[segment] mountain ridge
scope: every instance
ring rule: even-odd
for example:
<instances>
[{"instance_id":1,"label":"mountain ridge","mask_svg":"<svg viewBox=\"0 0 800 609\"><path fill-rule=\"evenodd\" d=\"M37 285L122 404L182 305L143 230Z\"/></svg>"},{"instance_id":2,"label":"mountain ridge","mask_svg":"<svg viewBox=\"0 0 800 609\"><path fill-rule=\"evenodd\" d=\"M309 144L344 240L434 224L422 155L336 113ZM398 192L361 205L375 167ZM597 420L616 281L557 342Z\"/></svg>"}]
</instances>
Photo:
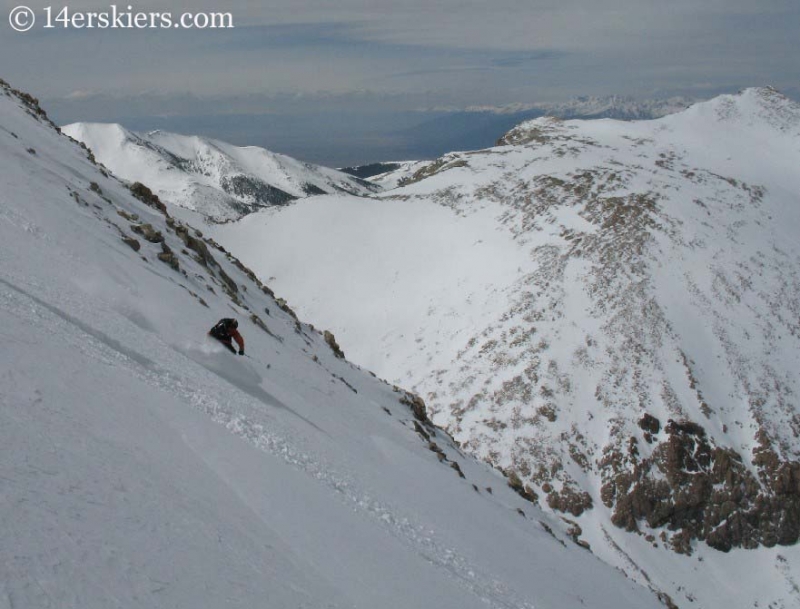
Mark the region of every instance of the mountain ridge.
<instances>
[{"instance_id":1,"label":"mountain ridge","mask_svg":"<svg viewBox=\"0 0 800 609\"><path fill-rule=\"evenodd\" d=\"M338 171L306 163L253 146L239 147L217 140L195 136L184 136L159 130L142 133L134 133L117 124L89 123L76 123L62 127L63 132L88 146L99 160L117 175L132 182L138 181L146 184L165 200L199 213L214 221L227 221L238 218L260 208L283 204L309 195L342 192L364 195L378 190L374 185Z\"/></svg>"}]
</instances>

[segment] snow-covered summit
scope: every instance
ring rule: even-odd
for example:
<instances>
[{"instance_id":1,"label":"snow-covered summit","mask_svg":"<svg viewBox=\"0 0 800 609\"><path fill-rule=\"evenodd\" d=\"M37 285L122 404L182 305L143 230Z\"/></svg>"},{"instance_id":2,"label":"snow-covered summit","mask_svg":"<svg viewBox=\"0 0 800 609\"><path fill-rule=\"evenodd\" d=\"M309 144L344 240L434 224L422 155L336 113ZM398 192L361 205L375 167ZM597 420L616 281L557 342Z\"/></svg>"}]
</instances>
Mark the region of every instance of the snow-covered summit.
<instances>
[{"instance_id":1,"label":"snow-covered summit","mask_svg":"<svg viewBox=\"0 0 800 609\"><path fill-rule=\"evenodd\" d=\"M768 88L748 88L737 94L722 95L707 101L693 104L687 108L671 113L655 123L663 130L677 130L681 136L686 136L694 129L699 129L704 136L709 130L716 129L721 125L730 124L739 132L742 128L776 130L795 138L800 132L800 106L795 102L774 89ZM519 124L500 139L499 144L520 143L528 132L535 133L540 128L550 125L559 125L562 119L554 116L534 119ZM715 142L707 142L713 147Z\"/></svg>"},{"instance_id":2,"label":"snow-covered summit","mask_svg":"<svg viewBox=\"0 0 800 609\"><path fill-rule=\"evenodd\" d=\"M424 396L434 421L447 428L467 451L517 475L531 500L579 524L593 551L636 578L669 591L678 606L797 606L800 522L800 379L800 245L800 133L797 128L798 105L771 89L747 89L653 121L535 119L512 130L492 149L448 154L416 170L407 184L366 203L349 197L323 197L216 229L214 234L291 298L299 310L332 328L354 360Z\"/></svg>"},{"instance_id":3,"label":"snow-covered summit","mask_svg":"<svg viewBox=\"0 0 800 609\"><path fill-rule=\"evenodd\" d=\"M752 129L762 129L767 128L778 131L792 137L800 137L800 105L773 88L748 88L735 95L723 95L707 102L695 104L672 120L680 124L715 121L721 123L732 123L738 128L746 126Z\"/></svg>"},{"instance_id":4,"label":"snow-covered summit","mask_svg":"<svg viewBox=\"0 0 800 609\"><path fill-rule=\"evenodd\" d=\"M216 221L235 219L260 208L282 204L311 195L340 192L364 196L380 188L339 171L307 163L254 146L240 147L216 140L197 136L185 136L162 131L152 131L145 134L134 133L117 124L76 123L62 127L64 133L88 146L98 160L118 176L129 181L146 183L164 201L199 213Z\"/></svg>"}]
</instances>

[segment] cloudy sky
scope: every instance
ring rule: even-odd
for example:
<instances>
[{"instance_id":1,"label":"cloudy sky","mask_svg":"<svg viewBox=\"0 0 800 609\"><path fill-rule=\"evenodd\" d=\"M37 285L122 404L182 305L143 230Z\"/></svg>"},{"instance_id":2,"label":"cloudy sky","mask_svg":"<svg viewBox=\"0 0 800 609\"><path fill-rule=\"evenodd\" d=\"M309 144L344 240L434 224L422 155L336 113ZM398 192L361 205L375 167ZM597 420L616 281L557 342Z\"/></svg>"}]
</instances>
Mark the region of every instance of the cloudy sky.
<instances>
[{"instance_id":1,"label":"cloudy sky","mask_svg":"<svg viewBox=\"0 0 800 609\"><path fill-rule=\"evenodd\" d=\"M70 13L108 11L112 5L86 1L59 5L49 0L20 0L32 9L38 23L24 34L11 29L7 15L19 2L3 0L4 15L0 40L0 77L40 98L57 123L79 120L115 121L137 130L156 128L211 135L240 144L255 144L332 165L403 157L413 153L408 136L444 109L567 100L570 96L619 94L647 98L681 95L701 98L750 86L772 85L795 97L800 93L800 55L797 44L800 7L798 0L456 0L276 0L257 6L249 2L203 0L199 2L130 2L134 12L170 12L176 17L186 11L231 12L233 29L104 29L44 28L46 5L55 16L65 5ZM116 5L124 13L128 4Z\"/></svg>"}]
</instances>

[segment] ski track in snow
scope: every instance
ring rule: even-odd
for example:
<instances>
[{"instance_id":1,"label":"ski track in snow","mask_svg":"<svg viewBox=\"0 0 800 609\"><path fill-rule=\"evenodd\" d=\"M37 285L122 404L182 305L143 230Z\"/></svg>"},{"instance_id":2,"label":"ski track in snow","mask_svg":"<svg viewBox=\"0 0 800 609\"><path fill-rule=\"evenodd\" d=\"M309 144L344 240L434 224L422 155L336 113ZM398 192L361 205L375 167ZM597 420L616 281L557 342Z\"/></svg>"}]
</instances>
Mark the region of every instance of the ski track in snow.
<instances>
[{"instance_id":1,"label":"ski track in snow","mask_svg":"<svg viewBox=\"0 0 800 609\"><path fill-rule=\"evenodd\" d=\"M260 377L247 374L247 379L228 373L221 373L221 367L202 363L203 347L182 348L177 351L202 368L182 366L185 377L177 376L153 360L41 298L20 287L17 282L0 278L0 301L4 309L30 323L45 327L56 337L72 343L72 333L64 328L73 325L87 338L70 345L103 365L123 366L139 379L152 387L175 395L231 432L328 487L340 501L365 516L422 557L430 564L445 571L452 579L494 609L534 609L534 605L522 599L503 581L478 569L457 551L437 539L434 531L406 516L359 485L355 480L322 461L299 438L267 411L255 404L246 414L239 411L243 405L241 394L234 399L230 397L230 385L262 405L285 410L324 433L320 428L292 410L259 387ZM50 302L59 302L59 295L48 295ZM220 389L216 376L228 382ZM56 606L49 597L45 606ZM213 358L206 357L206 362L213 362Z\"/></svg>"}]
</instances>

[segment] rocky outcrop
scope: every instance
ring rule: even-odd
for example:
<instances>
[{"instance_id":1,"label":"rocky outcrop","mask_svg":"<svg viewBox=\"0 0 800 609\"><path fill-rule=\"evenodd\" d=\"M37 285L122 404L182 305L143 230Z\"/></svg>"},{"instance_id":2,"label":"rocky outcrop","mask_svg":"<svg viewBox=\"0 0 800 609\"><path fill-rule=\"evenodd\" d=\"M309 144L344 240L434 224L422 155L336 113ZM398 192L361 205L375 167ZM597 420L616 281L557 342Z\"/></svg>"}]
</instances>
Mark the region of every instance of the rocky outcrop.
<instances>
[{"instance_id":1,"label":"rocky outcrop","mask_svg":"<svg viewBox=\"0 0 800 609\"><path fill-rule=\"evenodd\" d=\"M180 266L178 258L170 247L165 242L161 242L162 249L162 253L157 254L157 258L161 261L169 265L173 270L178 271L180 270Z\"/></svg>"},{"instance_id":2,"label":"rocky outcrop","mask_svg":"<svg viewBox=\"0 0 800 609\"><path fill-rule=\"evenodd\" d=\"M800 463L781 460L768 443L765 434L761 434L762 444L756 453L754 461L758 468L757 476L746 466L742 457L734 450L716 445L701 426L693 422L670 420L664 428L664 436L657 443L651 457L638 460L634 441L627 456L610 450L601 463L603 479L602 494L603 504L613 509L612 523L631 532L663 529L662 540L668 541L676 552L690 554L692 540L701 540L718 550L727 551L737 547L752 549L761 546L789 545L797 542L800 537ZM643 420L649 433L658 433L659 422L652 417Z\"/></svg>"},{"instance_id":3,"label":"rocky outcrop","mask_svg":"<svg viewBox=\"0 0 800 609\"><path fill-rule=\"evenodd\" d=\"M130 247L136 252L140 251L141 245L137 239L130 237L125 236L121 240Z\"/></svg>"},{"instance_id":4,"label":"rocky outcrop","mask_svg":"<svg viewBox=\"0 0 800 609\"><path fill-rule=\"evenodd\" d=\"M571 514L576 517L581 515L585 510L593 508L593 503L591 497L586 491L582 491L574 488L570 485L565 485L560 492L552 491L547 496L547 503L550 508L558 511Z\"/></svg>"},{"instance_id":5,"label":"rocky outcrop","mask_svg":"<svg viewBox=\"0 0 800 609\"><path fill-rule=\"evenodd\" d=\"M147 241L153 243L160 243L164 241L163 234L159 231L154 229L152 225L148 223L138 224L131 225L131 230L136 233L141 235Z\"/></svg>"},{"instance_id":6,"label":"rocky outcrop","mask_svg":"<svg viewBox=\"0 0 800 609\"><path fill-rule=\"evenodd\" d=\"M400 181L400 186L406 186L427 178L447 170L467 166L467 161L463 159L445 157L426 165L417 171L411 176Z\"/></svg>"},{"instance_id":7,"label":"rocky outcrop","mask_svg":"<svg viewBox=\"0 0 800 609\"><path fill-rule=\"evenodd\" d=\"M175 225L174 229L178 237L183 241L187 248L197 253L195 257L198 262L207 268L211 265L216 264L205 242L189 234L189 228L183 225Z\"/></svg>"},{"instance_id":8,"label":"rocky outcrop","mask_svg":"<svg viewBox=\"0 0 800 609\"><path fill-rule=\"evenodd\" d=\"M336 357L342 359L346 358L344 354L337 342L332 332L325 330L323 336L325 341L331 349Z\"/></svg>"},{"instance_id":9,"label":"rocky outcrop","mask_svg":"<svg viewBox=\"0 0 800 609\"><path fill-rule=\"evenodd\" d=\"M20 101L28 114L38 121L42 121L60 132L60 130L49 118L45 110L40 106L38 98L20 90L13 88L5 81L0 78L0 91L2 91L7 95L15 97Z\"/></svg>"},{"instance_id":10,"label":"rocky outcrop","mask_svg":"<svg viewBox=\"0 0 800 609\"><path fill-rule=\"evenodd\" d=\"M400 400L400 403L410 407L416 419L421 422L429 426L432 424L428 417L427 410L424 400L416 394L406 392Z\"/></svg>"},{"instance_id":11,"label":"rocky outcrop","mask_svg":"<svg viewBox=\"0 0 800 609\"><path fill-rule=\"evenodd\" d=\"M152 207L161 211L164 215L168 215L166 207L164 203L160 201L159 197L152 192L152 190L140 182L134 182L129 188L132 194L138 198L139 200Z\"/></svg>"}]
</instances>

